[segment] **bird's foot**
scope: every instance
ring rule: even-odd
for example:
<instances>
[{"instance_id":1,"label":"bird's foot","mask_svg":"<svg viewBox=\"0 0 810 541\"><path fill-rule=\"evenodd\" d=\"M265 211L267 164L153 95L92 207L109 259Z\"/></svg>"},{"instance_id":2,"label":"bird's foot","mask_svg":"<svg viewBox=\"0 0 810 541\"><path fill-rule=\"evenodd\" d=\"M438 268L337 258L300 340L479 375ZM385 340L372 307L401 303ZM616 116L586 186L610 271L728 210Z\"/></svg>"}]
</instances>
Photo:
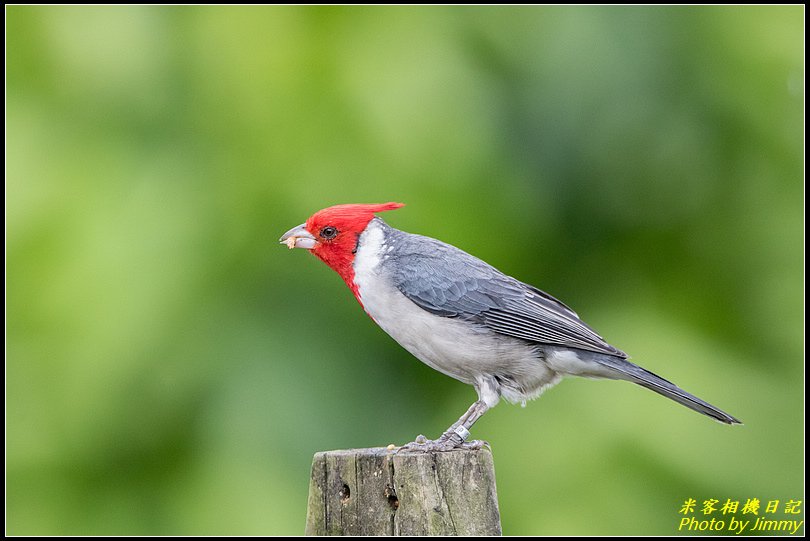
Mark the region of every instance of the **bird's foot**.
<instances>
[{"instance_id":1,"label":"bird's foot","mask_svg":"<svg viewBox=\"0 0 810 541\"><path fill-rule=\"evenodd\" d=\"M419 435L414 441L403 446L397 449L397 453L402 452L420 452L424 453L437 452L445 452L459 449L476 450L489 446L488 442L480 440L463 441L459 435L455 433L449 434L446 433L436 440L429 440L423 435Z\"/></svg>"}]
</instances>

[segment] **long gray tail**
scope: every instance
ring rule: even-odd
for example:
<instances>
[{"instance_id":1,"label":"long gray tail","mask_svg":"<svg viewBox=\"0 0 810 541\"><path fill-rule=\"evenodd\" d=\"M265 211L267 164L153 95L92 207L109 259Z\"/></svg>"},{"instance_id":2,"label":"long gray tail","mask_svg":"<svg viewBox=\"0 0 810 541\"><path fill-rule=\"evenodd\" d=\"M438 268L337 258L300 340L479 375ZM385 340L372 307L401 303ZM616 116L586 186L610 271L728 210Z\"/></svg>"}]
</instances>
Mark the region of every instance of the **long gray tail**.
<instances>
[{"instance_id":1,"label":"long gray tail","mask_svg":"<svg viewBox=\"0 0 810 541\"><path fill-rule=\"evenodd\" d=\"M627 379L675 401L691 409L713 418L718 421L727 424L742 424L741 421L716 407L696 397L680 388L674 384L647 370L624 359L606 355L599 355L598 362L619 372Z\"/></svg>"}]
</instances>

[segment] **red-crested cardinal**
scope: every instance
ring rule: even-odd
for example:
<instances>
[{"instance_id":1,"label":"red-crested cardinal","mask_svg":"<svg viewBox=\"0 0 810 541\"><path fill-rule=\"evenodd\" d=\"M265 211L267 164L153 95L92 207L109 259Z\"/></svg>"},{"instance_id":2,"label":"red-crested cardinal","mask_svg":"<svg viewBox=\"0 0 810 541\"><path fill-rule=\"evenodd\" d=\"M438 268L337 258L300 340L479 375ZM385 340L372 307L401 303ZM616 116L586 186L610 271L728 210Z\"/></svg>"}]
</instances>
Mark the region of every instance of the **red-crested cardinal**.
<instances>
[{"instance_id":1,"label":"red-crested cardinal","mask_svg":"<svg viewBox=\"0 0 810 541\"><path fill-rule=\"evenodd\" d=\"M610 345L566 305L541 290L506 275L481 260L453 246L428 237L403 232L388 225L374 213L401 208L401 203L337 205L318 211L303 224L286 232L279 241L289 247L307 249L341 276L369 316L400 345L429 366L474 387L479 398L458 421L433 442L421 435L404 449L428 451L480 446L482 442L466 442L471 426L502 397L513 404L536 398L567 375L624 380L639 384L696 411L730 425L741 421L628 360L627 354Z\"/></svg>"}]
</instances>

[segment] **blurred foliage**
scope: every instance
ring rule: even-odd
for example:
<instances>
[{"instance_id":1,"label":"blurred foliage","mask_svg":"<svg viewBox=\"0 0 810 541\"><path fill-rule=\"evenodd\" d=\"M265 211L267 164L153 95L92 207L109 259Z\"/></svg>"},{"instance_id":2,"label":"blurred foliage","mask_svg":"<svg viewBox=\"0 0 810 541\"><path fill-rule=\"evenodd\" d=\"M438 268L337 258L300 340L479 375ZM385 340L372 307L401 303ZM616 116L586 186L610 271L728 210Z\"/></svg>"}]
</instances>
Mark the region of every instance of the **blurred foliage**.
<instances>
[{"instance_id":1,"label":"blurred foliage","mask_svg":"<svg viewBox=\"0 0 810 541\"><path fill-rule=\"evenodd\" d=\"M393 226L446 240L565 300L610 341L633 355L634 360L746 421L745 427L724 427L641 388L620 382L566 381L523 410L503 404L485 416L473 432L494 446L504 532L511 534L674 534L684 499L803 499L803 185L804 7L13 7L6 7L6 240L7 268L6 458L8 534L302 534L310 459L316 450L404 443L419 433L437 436L475 397L473 390L422 365L371 323L336 274L302 251L288 252L276 239L315 210L335 203L403 201L409 206L385 217Z\"/></svg>"}]
</instances>

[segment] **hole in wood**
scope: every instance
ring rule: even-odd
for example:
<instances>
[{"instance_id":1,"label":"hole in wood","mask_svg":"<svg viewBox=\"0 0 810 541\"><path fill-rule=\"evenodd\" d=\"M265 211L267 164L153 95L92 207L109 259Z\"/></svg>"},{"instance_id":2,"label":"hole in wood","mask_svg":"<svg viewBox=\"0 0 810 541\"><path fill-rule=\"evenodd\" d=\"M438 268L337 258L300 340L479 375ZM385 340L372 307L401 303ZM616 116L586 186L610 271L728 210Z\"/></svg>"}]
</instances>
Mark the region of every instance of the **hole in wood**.
<instances>
[{"instance_id":1,"label":"hole in wood","mask_svg":"<svg viewBox=\"0 0 810 541\"><path fill-rule=\"evenodd\" d=\"M347 503L351 496L350 489L348 485L344 483L338 494L342 503Z\"/></svg>"},{"instance_id":2,"label":"hole in wood","mask_svg":"<svg viewBox=\"0 0 810 541\"><path fill-rule=\"evenodd\" d=\"M384 495L387 499L389 505L395 512L399 506L399 502L394 487L389 484L387 484L384 491Z\"/></svg>"}]
</instances>

